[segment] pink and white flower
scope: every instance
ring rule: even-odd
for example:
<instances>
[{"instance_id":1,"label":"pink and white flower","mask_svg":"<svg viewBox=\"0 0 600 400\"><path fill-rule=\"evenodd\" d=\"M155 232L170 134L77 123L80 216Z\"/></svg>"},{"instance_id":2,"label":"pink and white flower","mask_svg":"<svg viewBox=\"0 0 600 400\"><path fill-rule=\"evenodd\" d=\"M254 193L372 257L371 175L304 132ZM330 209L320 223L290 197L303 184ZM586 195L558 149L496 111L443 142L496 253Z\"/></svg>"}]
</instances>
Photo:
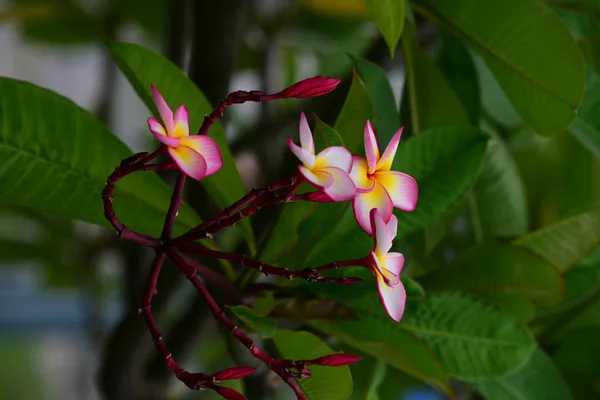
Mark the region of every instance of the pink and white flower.
<instances>
[{"instance_id":1,"label":"pink and white flower","mask_svg":"<svg viewBox=\"0 0 600 400\"><path fill-rule=\"evenodd\" d=\"M157 118L148 118L148 125L151 132L159 141L167 146L169 155L182 171L193 179L200 180L217 172L222 168L223 164L222 156L217 144L212 138L204 135L198 135L190 136L188 112L184 105L179 105L174 114L156 87L152 85L153 98L164 125Z\"/></svg>"},{"instance_id":2,"label":"pink and white flower","mask_svg":"<svg viewBox=\"0 0 600 400\"><path fill-rule=\"evenodd\" d=\"M393 214L387 224L384 220L380 212L376 209L372 209L370 213L370 221L374 235L374 248L371 252L368 258L371 270L375 276L378 293L386 311L391 318L398 322L402 317L404 311L406 299L406 291L400 279L400 275L404 264L404 257L401 253L393 252L389 252L397 232L397 219Z\"/></svg>"},{"instance_id":3,"label":"pink and white flower","mask_svg":"<svg viewBox=\"0 0 600 400\"><path fill-rule=\"evenodd\" d=\"M302 163L299 167L299 171L304 177L308 181L323 192L327 196L321 201L344 201L352 199L356 193L356 188L352 180L349 176L349 172L352 164L352 155L348 150L340 146L332 146L327 148L315 155L315 148L312 134L304 113L302 113L300 122L299 133L301 146L296 145L292 140L288 138L288 145L290 149Z\"/></svg>"},{"instance_id":4,"label":"pink and white flower","mask_svg":"<svg viewBox=\"0 0 600 400\"><path fill-rule=\"evenodd\" d=\"M401 128L396 132L382 155L380 155L379 146L370 121L367 121L364 131L365 151L367 157L353 156L352 166L350 171L350 175L357 189L357 193L353 201L353 208L356 219L361 228L370 235L373 235L370 219L370 213L373 208L377 209L386 223L391 219L394 207L404 211L413 211L416 206L418 195L418 187L415 179L404 173L390 170L397 150L403 128Z\"/></svg>"}]
</instances>

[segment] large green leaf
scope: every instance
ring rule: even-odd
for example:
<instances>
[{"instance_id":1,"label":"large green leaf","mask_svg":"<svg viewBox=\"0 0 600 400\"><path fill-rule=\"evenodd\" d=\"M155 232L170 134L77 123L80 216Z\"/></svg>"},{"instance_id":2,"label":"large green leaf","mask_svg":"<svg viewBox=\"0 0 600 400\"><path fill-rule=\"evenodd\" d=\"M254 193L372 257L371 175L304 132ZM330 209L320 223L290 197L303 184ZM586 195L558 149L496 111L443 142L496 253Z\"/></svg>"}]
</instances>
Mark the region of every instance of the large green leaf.
<instances>
[{"instance_id":1,"label":"large green leaf","mask_svg":"<svg viewBox=\"0 0 600 400\"><path fill-rule=\"evenodd\" d=\"M470 296L452 293L433 294L424 302L415 302L414 307L407 310L400 326L418 337L431 347L441 360L450 375L462 380L471 381L485 378L502 376L518 369L528 360L535 343L530 333L512 316Z\"/></svg>"},{"instance_id":2,"label":"large green leaf","mask_svg":"<svg viewBox=\"0 0 600 400\"><path fill-rule=\"evenodd\" d=\"M475 388L483 395L486 400L568 400L573 399L570 391L559 370L550 357L544 353L541 349L536 348L529 360L521 369L510 375L495 379L485 380L474 385Z\"/></svg>"},{"instance_id":3,"label":"large green leaf","mask_svg":"<svg viewBox=\"0 0 600 400\"><path fill-rule=\"evenodd\" d=\"M435 63L459 98L468 114L470 123L476 126L480 118L481 110L481 99L478 75L473 59L461 41L455 37L445 32L440 32L440 46L435 59Z\"/></svg>"},{"instance_id":4,"label":"large green leaf","mask_svg":"<svg viewBox=\"0 0 600 400\"><path fill-rule=\"evenodd\" d=\"M474 200L476 204L475 215L478 219L484 235L498 237L514 237L522 235L527 232L529 218L524 187L517 165L508 148L500 139L490 141L480 175L474 187Z\"/></svg>"},{"instance_id":5,"label":"large green leaf","mask_svg":"<svg viewBox=\"0 0 600 400\"><path fill-rule=\"evenodd\" d=\"M410 213L395 211L399 221L398 230L398 237L413 232L434 222L456 209L463 200L475 182L486 150L487 135L475 128L463 127L447 127L432 129L400 144L391 170L406 172L417 180L419 187L419 197L416 209Z\"/></svg>"},{"instance_id":6,"label":"large green leaf","mask_svg":"<svg viewBox=\"0 0 600 400\"><path fill-rule=\"evenodd\" d=\"M105 226L109 226L103 214L103 206L100 194L109 175L120 162L132 154L126 146L92 115L69 100L55 93L28 83L0 77L0 157L3 161L0 167L0 198L25 206ZM114 206L116 213L129 228L149 234L159 235L170 200L171 189L153 172L141 172L131 175L116 185ZM175 229L180 233L198 224L201 219L187 206L182 206Z\"/></svg>"},{"instance_id":7,"label":"large green leaf","mask_svg":"<svg viewBox=\"0 0 600 400\"><path fill-rule=\"evenodd\" d=\"M258 314L248 307L241 305L237 306L233 306L229 307L235 315L254 331L258 333L263 338L269 338L273 336L276 328L275 323L272 319Z\"/></svg>"},{"instance_id":8,"label":"large green leaf","mask_svg":"<svg viewBox=\"0 0 600 400\"><path fill-rule=\"evenodd\" d=\"M437 67L434 62L427 58L423 50L409 37L405 36L402 40L406 66L406 83L401 107L407 107L410 118L410 123L408 127L412 132L419 133L427 129L437 127L449 125L469 125L469 117L462 103L442 73Z\"/></svg>"},{"instance_id":9,"label":"large green leaf","mask_svg":"<svg viewBox=\"0 0 600 400\"><path fill-rule=\"evenodd\" d=\"M500 2L492 0L418 0L413 3L415 9L434 19L471 45L482 57L523 119L530 124L541 134L549 134L558 132L569 126L576 116L575 111L582 99L585 83L585 67L580 50L566 27L552 10L538 0L508 0Z\"/></svg>"},{"instance_id":10,"label":"large green leaf","mask_svg":"<svg viewBox=\"0 0 600 400\"><path fill-rule=\"evenodd\" d=\"M313 376L309 379L296 380L303 392L309 400L348 400L352 393L352 377L348 366L335 367L313 366L308 367ZM279 352L284 359L305 360L312 359L327 355L334 353L323 341L313 334L305 331L282 330L278 330L273 337L274 342Z\"/></svg>"},{"instance_id":11,"label":"large green leaf","mask_svg":"<svg viewBox=\"0 0 600 400\"><path fill-rule=\"evenodd\" d=\"M557 268L561 273L566 271L575 265L591 252L591 250L600 244L600 210L592 210L569 217L552 225L519 238L514 242L518 245L526 248L541 256Z\"/></svg>"},{"instance_id":12,"label":"large green leaf","mask_svg":"<svg viewBox=\"0 0 600 400\"><path fill-rule=\"evenodd\" d=\"M491 293L521 293L540 304L547 306L555 305L561 301L564 296L564 284L560 275L546 260L524 249L514 246L488 245L479 245L471 248L460 254L448 268L440 268L421 281L427 290L457 290L480 294Z\"/></svg>"},{"instance_id":13,"label":"large green leaf","mask_svg":"<svg viewBox=\"0 0 600 400\"><path fill-rule=\"evenodd\" d=\"M600 109L600 76L590 73L583 102L578 112L578 116L576 121L572 128L573 133L584 145L598 157L600 157L600 119L598 115L598 109Z\"/></svg>"},{"instance_id":14,"label":"large green leaf","mask_svg":"<svg viewBox=\"0 0 600 400\"><path fill-rule=\"evenodd\" d=\"M364 0L365 3L373 20L377 25L389 48L391 57L394 57L395 50L403 29L405 14L405 7L404 0Z\"/></svg>"},{"instance_id":15,"label":"large green leaf","mask_svg":"<svg viewBox=\"0 0 600 400\"><path fill-rule=\"evenodd\" d=\"M379 145L382 149L388 144L391 138L400 126L400 118L396 107L396 103L393 91L385 71L377 65L359 57L352 57L357 72L364 83L367 91L372 99L374 116L372 120L376 132ZM359 121L356 122L360 125Z\"/></svg>"},{"instance_id":16,"label":"large green leaf","mask_svg":"<svg viewBox=\"0 0 600 400\"><path fill-rule=\"evenodd\" d=\"M109 45L108 49L116 63L142 100L155 116L159 116L151 95L151 85L154 84L162 94L169 105L174 108L182 104L186 106L189 112L190 124L190 132L198 132L205 115L210 113L213 108L202 93L194 84L178 67L162 56L142 46L132 43L116 42ZM227 207L240 198L245 194L243 185L228 145L223 129L219 123L215 123L208 134L217 142L223 157L223 167L221 171L200 181L218 205L223 208ZM250 248L254 250L254 240L252 228L249 219L243 219L233 229L239 229L244 236Z\"/></svg>"}]
</instances>

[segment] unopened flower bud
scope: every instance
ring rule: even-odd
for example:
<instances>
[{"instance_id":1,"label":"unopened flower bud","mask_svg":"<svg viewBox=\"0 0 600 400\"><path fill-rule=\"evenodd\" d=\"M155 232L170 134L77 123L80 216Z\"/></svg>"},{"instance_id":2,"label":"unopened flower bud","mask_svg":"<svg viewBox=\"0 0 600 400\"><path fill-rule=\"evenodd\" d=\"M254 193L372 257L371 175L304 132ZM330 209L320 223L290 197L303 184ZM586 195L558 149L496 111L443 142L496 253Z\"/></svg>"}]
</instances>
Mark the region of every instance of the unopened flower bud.
<instances>
[{"instance_id":1,"label":"unopened flower bud","mask_svg":"<svg viewBox=\"0 0 600 400\"><path fill-rule=\"evenodd\" d=\"M339 354L334 354L321 357L312 361L317 365L328 366L341 366L354 364L362 360L361 356L350 354L341 353Z\"/></svg>"},{"instance_id":2,"label":"unopened flower bud","mask_svg":"<svg viewBox=\"0 0 600 400\"><path fill-rule=\"evenodd\" d=\"M224 370L218 372L210 377L218 381L228 380L239 379L243 378L255 372L255 368L244 366L236 367L228 368Z\"/></svg>"},{"instance_id":3,"label":"unopened flower bud","mask_svg":"<svg viewBox=\"0 0 600 400\"><path fill-rule=\"evenodd\" d=\"M294 98L310 98L320 96L328 93L334 90L342 80L335 78L329 78L321 76L315 76L298 82L282 91L275 94L263 96L262 100L265 101L277 99Z\"/></svg>"}]
</instances>

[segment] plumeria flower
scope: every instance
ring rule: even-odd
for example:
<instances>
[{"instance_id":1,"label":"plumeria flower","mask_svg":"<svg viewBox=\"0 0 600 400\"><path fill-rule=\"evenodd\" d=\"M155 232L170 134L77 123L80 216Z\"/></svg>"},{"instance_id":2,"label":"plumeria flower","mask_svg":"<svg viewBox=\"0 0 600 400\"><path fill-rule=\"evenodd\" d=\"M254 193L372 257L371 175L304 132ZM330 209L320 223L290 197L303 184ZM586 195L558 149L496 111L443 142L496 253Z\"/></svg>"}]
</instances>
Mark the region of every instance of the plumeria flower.
<instances>
[{"instance_id":1,"label":"plumeria flower","mask_svg":"<svg viewBox=\"0 0 600 400\"><path fill-rule=\"evenodd\" d=\"M152 85L153 98L164 125L164 127L157 118L149 118L148 123L150 130L157 139L168 147L168 153L173 160L184 173L193 179L200 180L219 171L223 165L222 155L215 141L206 135L198 135L190 136L189 127L188 112L184 105L180 105L176 110L174 115L158 90Z\"/></svg>"},{"instance_id":2,"label":"plumeria flower","mask_svg":"<svg viewBox=\"0 0 600 400\"><path fill-rule=\"evenodd\" d=\"M391 249L393 240L396 236L397 230L397 219L393 214L387 224L384 220L381 214L377 209L373 209L370 214L370 221L374 235L374 248L371 252L368 258L370 264L369 266L375 276L379 295L386 311L391 318L398 322L402 317L405 308L406 296L405 288L400 280L400 276L404 263L404 257L401 253L393 252L387 252Z\"/></svg>"},{"instance_id":3,"label":"plumeria flower","mask_svg":"<svg viewBox=\"0 0 600 400\"><path fill-rule=\"evenodd\" d=\"M356 193L356 188L352 180L348 174L352 164L352 155L348 150L340 146L332 146L325 149L316 155L313 137L304 113L302 113L300 123L299 133L301 146L296 145L292 140L288 138L288 145L290 149L298 158L303 163L299 167L300 173L311 183L322 191L327 196L321 201L344 201L352 199Z\"/></svg>"},{"instance_id":4,"label":"plumeria flower","mask_svg":"<svg viewBox=\"0 0 600 400\"><path fill-rule=\"evenodd\" d=\"M394 207L404 211L413 211L416 206L418 195L418 187L415 179L405 173L390 171L400 139L403 128L401 128L395 133L383 154L380 156L379 146L372 127L370 121L367 121L364 131L365 150L366 158L354 155L350 175L357 189L357 193L353 201L354 214L358 223L365 232L372 236L372 229L370 221L370 211L374 208L378 209L385 222L390 221Z\"/></svg>"}]
</instances>

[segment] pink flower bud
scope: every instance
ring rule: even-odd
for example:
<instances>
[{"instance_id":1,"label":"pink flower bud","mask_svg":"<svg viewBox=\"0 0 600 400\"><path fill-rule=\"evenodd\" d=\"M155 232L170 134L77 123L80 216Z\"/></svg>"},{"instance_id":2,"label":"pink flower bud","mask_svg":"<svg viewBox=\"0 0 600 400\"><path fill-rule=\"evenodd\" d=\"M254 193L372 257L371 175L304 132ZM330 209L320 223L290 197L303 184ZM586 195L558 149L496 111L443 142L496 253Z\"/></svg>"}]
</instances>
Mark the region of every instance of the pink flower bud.
<instances>
[{"instance_id":1,"label":"pink flower bud","mask_svg":"<svg viewBox=\"0 0 600 400\"><path fill-rule=\"evenodd\" d=\"M296 83L280 92L271 95L267 95L262 98L263 101L288 98L308 98L320 96L328 93L334 90L342 80L335 78L328 78L320 76L314 76L316 77L309 78Z\"/></svg>"},{"instance_id":2,"label":"pink flower bud","mask_svg":"<svg viewBox=\"0 0 600 400\"><path fill-rule=\"evenodd\" d=\"M214 388L214 390L227 400L247 400L247 398L243 395L236 391L230 388L222 386L218 386Z\"/></svg>"},{"instance_id":3,"label":"pink flower bud","mask_svg":"<svg viewBox=\"0 0 600 400\"><path fill-rule=\"evenodd\" d=\"M324 356L314 360L314 364L325 366L341 366L353 364L359 362L363 357L351 354L339 353L341 354L335 354Z\"/></svg>"},{"instance_id":4,"label":"pink flower bud","mask_svg":"<svg viewBox=\"0 0 600 400\"><path fill-rule=\"evenodd\" d=\"M218 372L211 376L214 379L218 381L228 380L239 379L243 378L254 373L256 369L251 367L243 366L241 367L236 367L228 368Z\"/></svg>"}]
</instances>

